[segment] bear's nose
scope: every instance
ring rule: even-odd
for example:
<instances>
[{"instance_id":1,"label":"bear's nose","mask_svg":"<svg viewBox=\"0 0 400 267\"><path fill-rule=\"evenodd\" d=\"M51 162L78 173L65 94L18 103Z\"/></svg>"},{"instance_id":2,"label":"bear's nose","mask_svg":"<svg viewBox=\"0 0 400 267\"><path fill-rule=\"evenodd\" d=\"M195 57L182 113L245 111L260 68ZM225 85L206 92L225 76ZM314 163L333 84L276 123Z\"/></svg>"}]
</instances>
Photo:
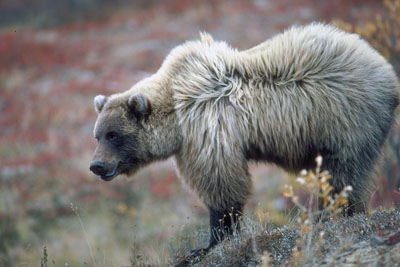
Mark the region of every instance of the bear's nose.
<instances>
[{"instance_id":1,"label":"bear's nose","mask_svg":"<svg viewBox=\"0 0 400 267\"><path fill-rule=\"evenodd\" d=\"M95 161L97 162L92 162L90 166L90 170L95 174L99 176L103 176L107 174L107 169L106 171L105 164L103 162Z\"/></svg>"}]
</instances>

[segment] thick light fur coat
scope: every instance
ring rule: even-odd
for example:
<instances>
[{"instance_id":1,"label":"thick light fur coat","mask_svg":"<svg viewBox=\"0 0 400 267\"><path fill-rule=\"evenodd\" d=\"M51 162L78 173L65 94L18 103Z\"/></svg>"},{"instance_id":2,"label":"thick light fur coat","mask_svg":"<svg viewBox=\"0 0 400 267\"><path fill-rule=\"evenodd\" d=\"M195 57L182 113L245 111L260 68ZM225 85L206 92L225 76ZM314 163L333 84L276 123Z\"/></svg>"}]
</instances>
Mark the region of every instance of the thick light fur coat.
<instances>
[{"instance_id":1,"label":"thick light fur coat","mask_svg":"<svg viewBox=\"0 0 400 267\"><path fill-rule=\"evenodd\" d=\"M248 168L248 161L254 160L274 163L291 172L313 167L318 153L323 156L323 167L333 175L333 184L337 193L345 184L354 187L350 202L355 212L365 208L362 202L374 167L387 134L394 121L394 110L398 103L399 84L392 66L366 42L357 35L344 32L325 24L312 24L305 26L292 28L249 50L239 51L222 42L215 41L207 34L201 34L201 40L188 42L172 50L157 73L135 85L128 91L95 101L100 114L97 125L103 122L101 114L118 109L126 132L133 132L123 107L132 94L142 94L150 103L151 113L146 121L141 122L143 135L136 144L138 150L146 150L146 157L141 166L154 160L175 156L179 171L184 180L211 209L225 212L233 207L244 205L252 190L252 184Z\"/></svg>"}]
</instances>

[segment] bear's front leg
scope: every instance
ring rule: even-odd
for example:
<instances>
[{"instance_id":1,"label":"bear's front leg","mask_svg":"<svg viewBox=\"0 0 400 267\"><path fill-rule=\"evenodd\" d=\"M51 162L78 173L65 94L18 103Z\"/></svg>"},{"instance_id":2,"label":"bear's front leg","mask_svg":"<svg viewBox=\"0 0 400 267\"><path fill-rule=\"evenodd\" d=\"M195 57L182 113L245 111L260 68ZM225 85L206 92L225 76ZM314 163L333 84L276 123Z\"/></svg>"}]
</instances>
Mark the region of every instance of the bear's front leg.
<instances>
[{"instance_id":1,"label":"bear's front leg","mask_svg":"<svg viewBox=\"0 0 400 267\"><path fill-rule=\"evenodd\" d=\"M192 256L198 256L206 253L217 244L233 233L235 229L239 230L238 218L242 215L244 205L252 191L252 184L248 170L247 162L240 150L234 152L232 149L241 147L238 145L234 145L223 150L226 153L230 152L229 155L223 155L216 153L211 156L217 155L219 157L202 157L206 162L200 165L198 159L202 158L199 151L199 156L193 157L195 149L192 147L188 152L176 155L177 165L179 170L187 184L194 190L209 209L210 221L210 240L209 244L206 248L194 250L188 254Z\"/></svg>"},{"instance_id":2,"label":"bear's front leg","mask_svg":"<svg viewBox=\"0 0 400 267\"><path fill-rule=\"evenodd\" d=\"M235 204L228 208L222 211L208 207L209 211L210 227L210 238L208 247L200 249L192 250L190 253L191 255L196 256L204 255L212 248L227 237L233 234L234 231L240 231L239 219L242 214L243 209L243 205L239 204Z\"/></svg>"},{"instance_id":3,"label":"bear's front leg","mask_svg":"<svg viewBox=\"0 0 400 267\"><path fill-rule=\"evenodd\" d=\"M209 208L210 216L210 241L207 250L213 247L223 240L228 236L232 235L235 230L240 231L239 222L239 218L242 214L243 206L236 204L229 209L224 211L219 211Z\"/></svg>"}]
</instances>

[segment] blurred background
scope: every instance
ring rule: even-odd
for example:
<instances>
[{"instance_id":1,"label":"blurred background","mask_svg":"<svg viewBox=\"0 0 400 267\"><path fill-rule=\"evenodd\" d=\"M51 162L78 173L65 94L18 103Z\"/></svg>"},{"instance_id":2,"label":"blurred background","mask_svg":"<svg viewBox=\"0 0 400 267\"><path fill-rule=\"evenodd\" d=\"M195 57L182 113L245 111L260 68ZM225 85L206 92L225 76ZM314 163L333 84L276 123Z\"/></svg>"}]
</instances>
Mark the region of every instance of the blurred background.
<instances>
[{"instance_id":1,"label":"blurred background","mask_svg":"<svg viewBox=\"0 0 400 267\"><path fill-rule=\"evenodd\" d=\"M365 38L391 62L400 74L400 0L335 0L329 1L307 0L294 1L252 0L217 1L153 0L57 0L1 0L0 5L0 266L38 266L43 259L45 246L49 266L127 266L133 263L136 257L145 257L154 264L164 264L186 249L191 249L194 229L203 229L207 234L208 214L198 199L177 178L172 160L151 165L132 178L121 177L109 182L98 180L88 169L96 143L92 133L96 115L93 106L93 97L98 94L108 95L128 89L133 84L155 72L169 51L186 40L198 38L200 31L208 31L218 40L224 40L240 50L256 45L293 24L303 24L315 21L332 22L349 31L357 32ZM293 205L280 194L285 183L293 183L293 179L273 165L251 165L255 187L254 194L247 206L246 214L281 225L289 222ZM398 123L389 138L380 170L369 201L371 210L381 206L388 208L400 206L400 127Z\"/></svg>"}]
</instances>

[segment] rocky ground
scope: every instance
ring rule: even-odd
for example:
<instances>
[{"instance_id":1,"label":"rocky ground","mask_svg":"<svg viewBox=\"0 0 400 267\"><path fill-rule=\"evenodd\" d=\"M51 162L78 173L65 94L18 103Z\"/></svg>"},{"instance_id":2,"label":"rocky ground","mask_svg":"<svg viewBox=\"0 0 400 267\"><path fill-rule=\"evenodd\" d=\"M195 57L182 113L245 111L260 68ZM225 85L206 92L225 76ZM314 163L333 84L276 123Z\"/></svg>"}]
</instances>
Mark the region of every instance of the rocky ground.
<instances>
[{"instance_id":1,"label":"rocky ground","mask_svg":"<svg viewBox=\"0 0 400 267\"><path fill-rule=\"evenodd\" d=\"M297 266L397 266L400 262L400 209L388 211L377 210L369 216L359 215L352 217L345 217L335 221L331 220L318 224L313 232L312 244L309 248L304 247L294 254L294 247L298 246L305 234L295 227L274 228L270 229L262 227L255 231L254 224L250 233L247 229L242 236L236 237L223 243L202 258L184 257L179 258L174 266ZM246 226L255 222L247 221Z\"/></svg>"}]
</instances>

